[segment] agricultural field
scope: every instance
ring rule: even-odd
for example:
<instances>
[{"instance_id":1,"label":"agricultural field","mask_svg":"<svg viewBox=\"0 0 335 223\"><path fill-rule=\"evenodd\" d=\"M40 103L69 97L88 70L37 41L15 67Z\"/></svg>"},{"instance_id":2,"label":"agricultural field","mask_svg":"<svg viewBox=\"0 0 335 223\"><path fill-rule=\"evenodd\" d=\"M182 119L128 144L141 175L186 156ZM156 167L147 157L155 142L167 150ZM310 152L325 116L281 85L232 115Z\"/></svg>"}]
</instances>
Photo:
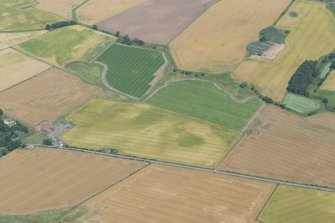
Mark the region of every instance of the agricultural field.
<instances>
[{"instance_id":1,"label":"agricultural field","mask_svg":"<svg viewBox=\"0 0 335 223\"><path fill-rule=\"evenodd\" d=\"M316 95L323 98L327 98L328 100L328 105L329 105L335 109L335 93L334 91L320 90L319 90Z\"/></svg>"},{"instance_id":2,"label":"agricultural field","mask_svg":"<svg viewBox=\"0 0 335 223\"><path fill-rule=\"evenodd\" d=\"M256 97L248 98L243 101L236 101L226 92L218 89L213 83L193 80L194 81L188 81L172 82L153 96L149 101L150 104L166 109L187 115L193 116L224 127L237 130L241 130L247 123L250 118L254 115L262 103Z\"/></svg>"},{"instance_id":3,"label":"agricultural field","mask_svg":"<svg viewBox=\"0 0 335 223\"><path fill-rule=\"evenodd\" d=\"M33 30L44 29L46 24L54 23L62 20L61 18L48 13L43 12L35 8L37 2L33 0L1 0L0 15L0 31L24 31Z\"/></svg>"},{"instance_id":4,"label":"agricultural field","mask_svg":"<svg viewBox=\"0 0 335 223\"><path fill-rule=\"evenodd\" d=\"M101 76L103 72L103 68L104 67L99 64L93 63L87 63L76 61L75 61L66 65L65 70L70 73L80 78L83 82L87 84L101 86L103 87L103 82L102 84Z\"/></svg>"},{"instance_id":5,"label":"agricultural field","mask_svg":"<svg viewBox=\"0 0 335 223\"><path fill-rule=\"evenodd\" d=\"M258 219L265 223L313 223L317 222L328 223L332 223L335 218L335 214L333 208L335 204L335 193L324 192L284 186L279 186L276 190L274 194L270 199L260 215Z\"/></svg>"},{"instance_id":6,"label":"agricultural field","mask_svg":"<svg viewBox=\"0 0 335 223\"><path fill-rule=\"evenodd\" d=\"M311 1L299 0L294 2L292 7L277 23L276 27L286 30L291 30L286 39L286 47L277 57L273 62L264 60L260 60L247 61L241 64L235 72L235 76L242 81L249 81L261 88L263 94L271 97L276 101L281 101L285 95L289 80L299 67L305 60L316 60L332 51L335 46L335 19L332 13L327 9L325 4ZM292 17L289 13L293 11L297 13L297 17Z\"/></svg>"},{"instance_id":7,"label":"agricultural field","mask_svg":"<svg viewBox=\"0 0 335 223\"><path fill-rule=\"evenodd\" d=\"M310 112L315 112L321 109L321 107L320 102L301 96L290 93L287 93L284 98L283 103L288 108L301 114L306 115L312 113Z\"/></svg>"},{"instance_id":8,"label":"agricultural field","mask_svg":"<svg viewBox=\"0 0 335 223\"><path fill-rule=\"evenodd\" d=\"M5 91L0 93L0 101L1 107L4 111L26 123L32 126L35 126L44 121L52 121L76 108L96 95L101 90L94 86L88 86L83 84L80 79L64 72L56 68L53 68L27 81Z\"/></svg>"},{"instance_id":9,"label":"agricultural field","mask_svg":"<svg viewBox=\"0 0 335 223\"><path fill-rule=\"evenodd\" d=\"M117 103L105 100L94 100L66 117L66 120L74 124L75 127L61 136L61 139L66 143L72 146L95 149L108 148L117 149L119 153L124 154L179 163L183 163L198 166L215 167L222 158L229 150L234 143L239 139L240 133L223 127L219 127L199 120L144 104L137 104Z\"/></svg>"},{"instance_id":10,"label":"agricultural field","mask_svg":"<svg viewBox=\"0 0 335 223\"><path fill-rule=\"evenodd\" d=\"M0 184L1 189L0 194L0 211L1 215L34 213L47 210L64 208L76 205L100 192L126 177L144 166L144 163L111 158L89 154L51 149L35 149L33 150L17 150L0 159L0 175L1 179Z\"/></svg>"},{"instance_id":11,"label":"agricultural field","mask_svg":"<svg viewBox=\"0 0 335 223\"><path fill-rule=\"evenodd\" d=\"M321 90L331 91L335 91L335 70L333 70L327 78L326 80L321 87Z\"/></svg>"},{"instance_id":12,"label":"agricultural field","mask_svg":"<svg viewBox=\"0 0 335 223\"><path fill-rule=\"evenodd\" d=\"M100 29L114 33L120 31L122 35L128 35L132 38L137 38L149 43L162 44L164 45L169 43L193 21L205 11L215 1L211 0L185 0L181 1L177 0L146 0L145 2L129 10L100 22L98 24L99 29Z\"/></svg>"},{"instance_id":13,"label":"agricultural field","mask_svg":"<svg viewBox=\"0 0 335 223\"><path fill-rule=\"evenodd\" d=\"M274 185L266 183L221 175L217 175L209 173L156 165L150 165L121 183L107 190L83 204L84 209L88 209L88 213L77 221L82 223L91 222L126 222L130 223L137 222L148 222L146 221L165 223L171 222L198 223L208 222L215 223L223 222L227 223L248 222L254 222L257 215L274 189Z\"/></svg>"},{"instance_id":14,"label":"agricultural field","mask_svg":"<svg viewBox=\"0 0 335 223\"><path fill-rule=\"evenodd\" d=\"M39 61L31 58L15 50L11 49L6 49L1 51L0 52L0 92L29 79L45 71L51 67L49 65Z\"/></svg>"},{"instance_id":15,"label":"agricultural field","mask_svg":"<svg viewBox=\"0 0 335 223\"><path fill-rule=\"evenodd\" d=\"M240 172L248 174L297 182L327 186L331 187L335 187L335 153L334 149L335 140L334 136L335 132L335 116L331 113L323 113L308 117L301 117L284 110L271 106L266 106L246 131L246 135L240 141L219 167L223 169Z\"/></svg>"},{"instance_id":16,"label":"agricultural field","mask_svg":"<svg viewBox=\"0 0 335 223\"><path fill-rule=\"evenodd\" d=\"M77 9L76 12L78 21L85 24L92 25L116 15L128 10L146 1L144 0L89 0L84 4Z\"/></svg>"},{"instance_id":17,"label":"agricultural field","mask_svg":"<svg viewBox=\"0 0 335 223\"><path fill-rule=\"evenodd\" d=\"M212 72L220 72L225 69L223 65L233 64L237 64L245 57L247 44L253 41L257 40L259 32L273 23L289 4L292 0L243 0L239 1L229 0L219 1L209 9L180 35L172 42L170 46L177 64L180 68L188 70L198 70Z\"/></svg>"},{"instance_id":18,"label":"agricultural field","mask_svg":"<svg viewBox=\"0 0 335 223\"><path fill-rule=\"evenodd\" d=\"M161 73L157 74L156 72L166 62L161 52L154 50L123 45L114 44L96 60L107 65L107 70L104 78L106 79L107 84L118 91L137 98L141 98L151 87L151 82L162 75Z\"/></svg>"},{"instance_id":19,"label":"agricultural field","mask_svg":"<svg viewBox=\"0 0 335 223\"><path fill-rule=\"evenodd\" d=\"M0 50L10 47L28 40L43 34L47 32L44 30L40 31L22 32L14 32L4 33L0 33Z\"/></svg>"},{"instance_id":20,"label":"agricultural field","mask_svg":"<svg viewBox=\"0 0 335 223\"><path fill-rule=\"evenodd\" d=\"M37 0L38 3L37 8L41 10L46 11L61 17L71 20L72 18L72 9L78 4L84 1L82 0L56 0L58 1L50 0Z\"/></svg>"},{"instance_id":21,"label":"agricultural field","mask_svg":"<svg viewBox=\"0 0 335 223\"><path fill-rule=\"evenodd\" d=\"M17 48L42 60L62 68L69 62L76 61L89 62L93 60L105 49L111 45L116 41L115 37L80 26L76 25L77 26L70 26L52 31L46 34L23 43L17 46Z\"/></svg>"}]
</instances>

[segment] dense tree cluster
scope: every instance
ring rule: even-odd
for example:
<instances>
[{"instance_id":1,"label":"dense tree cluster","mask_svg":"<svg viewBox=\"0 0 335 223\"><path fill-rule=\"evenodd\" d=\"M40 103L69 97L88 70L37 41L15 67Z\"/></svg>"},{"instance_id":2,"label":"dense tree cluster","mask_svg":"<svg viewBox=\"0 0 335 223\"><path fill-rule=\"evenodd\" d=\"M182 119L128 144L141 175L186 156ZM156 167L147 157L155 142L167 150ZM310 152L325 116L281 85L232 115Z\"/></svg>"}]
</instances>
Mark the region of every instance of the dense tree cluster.
<instances>
[{"instance_id":1,"label":"dense tree cluster","mask_svg":"<svg viewBox=\"0 0 335 223\"><path fill-rule=\"evenodd\" d=\"M77 24L73 21L60 21L62 22L58 22L51 24L47 24L45 28L47 30L55 29L68 26L74 25Z\"/></svg>"},{"instance_id":2,"label":"dense tree cluster","mask_svg":"<svg viewBox=\"0 0 335 223\"><path fill-rule=\"evenodd\" d=\"M317 66L317 61L307 60L302 64L294 74L289 82L289 84L287 90L292 93L309 97L309 88L312 83L316 80L317 80L319 76L319 72Z\"/></svg>"},{"instance_id":3,"label":"dense tree cluster","mask_svg":"<svg viewBox=\"0 0 335 223\"><path fill-rule=\"evenodd\" d=\"M28 133L28 128L20 123L18 122L14 122L17 124L11 125L7 125L5 124L2 110L0 108L0 156L5 155L9 152L12 151L17 148L23 146L23 143L19 140L19 135L22 134Z\"/></svg>"}]
</instances>

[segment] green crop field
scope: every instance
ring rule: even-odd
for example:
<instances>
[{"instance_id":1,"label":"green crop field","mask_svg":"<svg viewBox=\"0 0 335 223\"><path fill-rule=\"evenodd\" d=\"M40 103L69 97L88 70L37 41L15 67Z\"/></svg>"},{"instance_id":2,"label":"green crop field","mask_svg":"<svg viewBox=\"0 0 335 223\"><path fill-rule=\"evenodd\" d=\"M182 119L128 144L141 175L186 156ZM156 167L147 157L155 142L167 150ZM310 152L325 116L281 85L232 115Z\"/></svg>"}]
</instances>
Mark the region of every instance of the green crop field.
<instances>
[{"instance_id":1,"label":"green crop field","mask_svg":"<svg viewBox=\"0 0 335 223\"><path fill-rule=\"evenodd\" d=\"M80 109L69 115L66 120L74 123L75 127L61 136L62 140L66 143L72 146L95 149L112 148L118 149L119 153L162 160L199 166L211 167L215 167L232 146L240 137L240 133L232 130L207 123L200 120L157 108L146 104L136 104L116 103L105 100L94 100Z\"/></svg>"},{"instance_id":2,"label":"green crop field","mask_svg":"<svg viewBox=\"0 0 335 223\"><path fill-rule=\"evenodd\" d=\"M44 29L47 24L53 23L64 20L64 19L42 11L35 9L37 2L33 0L0 0L0 30L11 31Z\"/></svg>"},{"instance_id":3,"label":"green crop field","mask_svg":"<svg viewBox=\"0 0 335 223\"><path fill-rule=\"evenodd\" d=\"M161 52L153 50L141 48L125 46L124 45L115 44L102 54L97 60L107 65L108 67L106 78L110 86L117 90L137 98L141 98L150 88L150 83L155 77L155 73L164 63L164 58Z\"/></svg>"},{"instance_id":4,"label":"green crop field","mask_svg":"<svg viewBox=\"0 0 335 223\"><path fill-rule=\"evenodd\" d=\"M289 108L301 114L306 114L319 110L321 107L320 103L311 99L301 96L289 93L287 93L284 98L283 103Z\"/></svg>"},{"instance_id":5,"label":"green crop field","mask_svg":"<svg viewBox=\"0 0 335 223\"><path fill-rule=\"evenodd\" d=\"M92 60L100 53L116 41L115 37L80 26L70 26L54 30L41 36L20 44L17 48L38 58L59 67L64 67L68 63L74 61L90 62Z\"/></svg>"},{"instance_id":6,"label":"green crop field","mask_svg":"<svg viewBox=\"0 0 335 223\"><path fill-rule=\"evenodd\" d=\"M150 104L187 115L193 116L231 129L240 130L246 125L248 121L258 109L262 103L258 99L252 98L242 103L233 100L229 94L216 88L212 83L201 81L183 81L179 82L170 83L168 87L164 88L155 95L149 101Z\"/></svg>"},{"instance_id":7,"label":"green crop field","mask_svg":"<svg viewBox=\"0 0 335 223\"><path fill-rule=\"evenodd\" d=\"M279 186L264 208L258 219L265 223L317 223L330 223L334 222L335 216L334 206L335 204L335 193L324 192L284 186Z\"/></svg>"}]
</instances>

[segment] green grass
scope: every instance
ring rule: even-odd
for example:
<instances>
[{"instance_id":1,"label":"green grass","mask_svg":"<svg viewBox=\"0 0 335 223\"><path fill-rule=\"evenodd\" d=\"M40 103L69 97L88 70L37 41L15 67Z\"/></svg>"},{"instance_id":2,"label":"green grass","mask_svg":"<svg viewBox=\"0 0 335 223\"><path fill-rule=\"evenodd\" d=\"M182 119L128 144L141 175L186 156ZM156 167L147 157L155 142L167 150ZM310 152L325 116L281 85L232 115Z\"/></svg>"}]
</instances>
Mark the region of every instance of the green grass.
<instances>
[{"instance_id":1,"label":"green grass","mask_svg":"<svg viewBox=\"0 0 335 223\"><path fill-rule=\"evenodd\" d=\"M154 75L157 70L164 64L164 60L163 56L161 52L149 49L134 47L127 46L123 45L115 44L102 54L98 59L99 62L105 63L108 67L106 79L110 86L111 86L117 90L137 98L141 98L150 88L149 83L154 79Z\"/></svg>"},{"instance_id":2,"label":"green grass","mask_svg":"<svg viewBox=\"0 0 335 223\"><path fill-rule=\"evenodd\" d=\"M35 9L36 1L32 0L0 0L0 30L5 31L11 31L44 29L46 24L55 23L53 22L63 21L64 19L42 11Z\"/></svg>"},{"instance_id":3,"label":"green grass","mask_svg":"<svg viewBox=\"0 0 335 223\"><path fill-rule=\"evenodd\" d=\"M312 112L318 111L321 107L320 103L314 100L301 96L289 93L288 92L284 98L283 103L284 104L290 109L304 115L308 114Z\"/></svg>"},{"instance_id":4,"label":"green grass","mask_svg":"<svg viewBox=\"0 0 335 223\"><path fill-rule=\"evenodd\" d=\"M335 194L328 192L322 192L315 190L310 190L292 187L283 186L279 186L273 195L270 199L261 213L258 219L265 223L333 223L335 218L335 213L334 209L335 203Z\"/></svg>"},{"instance_id":5,"label":"green grass","mask_svg":"<svg viewBox=\"0 0 335 223\"><path fill-rule=\"evenodd\" d=\"M232 94L235 99L240 100L245 100L250 97L254 95L252 91L248 88L250 87L241 88L239 84L235 81L232 79L231 75L227 74L224 74L216 79L215 82L215 83L218 87L223 89Z\"/></svg>"},{"instance_id":6,"label":"green grass","mask_svg":"<svg viewBox=\"0 0 335 223\"><path fill-rule=\"evenodd\" d=\"M87 63L76 61L68 64L65 68L66 71L80 78L84 83L92 85L102 86L101 76L102 74L103 68L101 65L94 63Z\"/></svg>"},{"instance_id":7,"label":"green grass","mask_svg":"<svg viewBox=\"0 0 335 223\"><path fill-rule=\"evenodd\" d=\"M8 216L4 215L0 215L0 223L71 223L86 213L86 210L82 208L75 208L73 209L69 208L65 208L67 209L63 209L55 211L50 211L36 214L26 215L14 215Z\"/></svg>"},{"instance_id":8,"label":"green grass","mask_svg":"<svg viewBox=\"0 0 335 223\"><path fill-rule=\"evenodd\" d=\"M24 139L23 142L26 144L37 144L42 143L43 139L44 139L48 138L43 134L39 133L36 133Z\"/></svg>"},{"instance_id":9,"label":"green grass","mask_svg":"<svg viewBox=\"0 0 335 223\"><path fill-rule=\"evenodd\" d=\"M334 110L335 108L335 92L333 91L323 90L319 90L316 95L321 97L323 98L327 98L329 102L329 104Z\"/></svg>"},{"instance_id":10,"label":"green grass","mask_svg":"<svg viewBox=\"0 0 335 223\"><path fill-rule=\"evenodd\" d=\"M23 43L18 46L19 49L40 59L60 67L64 67L68 63L75 61L89 62L95 58L100 53L116 41L115 37L104 34L81 26L70 26L68 27L60 28L38 37Z\"/></svg>"},{"instance_id":11,"label":"green grass","mask_svg":"<svg viewBox=\"0 0 335 223\"><path fill-rule=\"evenodd\" d=\"M241 130L246 125L248 121L258 109L262 103L258 99L252 98L244 103L240 103L232 99L230 95L227 93L218 89L210 82L198 81L183 81L181 82L170 83L168 87L164 88L155 95L149 100L150 104L166 109L192 116L232 129Z\"/></svg>"},{"instance_id":12,"label":"green grass","mask_svg":"<svg viewBox=\"0 0 335 223\"><path fill-rule=\"evenodd\" d=\"M241 134L233 130L218 126L176 113L164 110L145 104L136 104L116 103L104 100L94 100L78 110L66 117L67 121L74 123L75 127L61 136L61 139L66 143L72 146L95 149L111 148L116 149L122 154L132 155L142 157L198 166L211 167L215 167L229 150L234 143L240 138Z\"/></svg>"}]
</instances>

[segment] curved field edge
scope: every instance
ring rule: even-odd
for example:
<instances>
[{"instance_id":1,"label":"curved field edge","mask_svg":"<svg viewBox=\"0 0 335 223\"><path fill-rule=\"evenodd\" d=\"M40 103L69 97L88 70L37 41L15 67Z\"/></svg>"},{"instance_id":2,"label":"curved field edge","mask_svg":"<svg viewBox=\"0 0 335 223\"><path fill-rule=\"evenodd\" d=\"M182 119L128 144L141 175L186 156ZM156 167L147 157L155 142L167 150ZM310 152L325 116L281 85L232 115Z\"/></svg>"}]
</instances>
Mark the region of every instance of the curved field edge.
<instances>
[{"instance_id":1,"label":"curved field edge","mask_svg":"<svg viewBox=\"0 0 335 223\"><path fill-rule=\"evenodd\" d=\"M123 45L118 44L114 44L101 55L96 60L106 65L107 69L105 79L108 85L116 90L136 98L140 98L150 90L152 81L156 78L156 71L160 69L166 62L163 56L162 52L150 49L143 48Z\"/></svg>"},{"instance_id":2,"label":"curved field edge","mask_svg":"<svg viewBox=\"0 0 335 223\"><path fill-rule=\"evenodd\" d=\"M230 129L239 130L243 129L250 119L260 107L261 103L258 99L253 97L241 103L232 99L231 95L224 91L218 89L213 83L207 81L188 80L184 81L168 83L170 84L161 90L149 99L148 103L162 108L201 119Z\"/></svg>"},{"instance_id":3,"label":"curved field edge","mask_svg":"<svg viewBox=\"0 0 335 223\"><path fill-rule=\"evenodd\" d=\"M279 186L269 200L258 217L258 221L259 220L265 223L270 223L274 222L279 223L309 223L320 222L329 223L333 222L335 217L335 213L332 208L335 203L335 197L334 193L318 191L292 187L286 186Z\"/></svg>"},{"instance_id":4,"label":"curved field edge","mask_svg":"<svg viewBox=\"0 0 335 223\"><path fill-rule=\"evenodd\" d=\"M241 136L240 133L230 129L210 124L200 120L180 114L144 104L137 104L115 103L110 101L100 100L94 100L73 113L66 117L67 121L71 122L76 126L72 129L60 136L63 141L71 146L93 149L115 149L121 154L129 155L167 161L175 163L182 163L196 166L215 167Z\"/></svg>"},{"instance_id":5,"label":"curved field edge","mask_svg":"<svg viewBox=\"0 0 335 223\"><path fill-rule=\"evenodd\" d=\"M71 223L78 219L87 213L86 209L82 207L75 207L73 208L67 208L56 210L42 212L38 213L22 215L0 215L0 223L26 223L31 222L31 223L35 222L42 223L60 223L58 222L67 223Z\"/></svg>"}]
</instances>

